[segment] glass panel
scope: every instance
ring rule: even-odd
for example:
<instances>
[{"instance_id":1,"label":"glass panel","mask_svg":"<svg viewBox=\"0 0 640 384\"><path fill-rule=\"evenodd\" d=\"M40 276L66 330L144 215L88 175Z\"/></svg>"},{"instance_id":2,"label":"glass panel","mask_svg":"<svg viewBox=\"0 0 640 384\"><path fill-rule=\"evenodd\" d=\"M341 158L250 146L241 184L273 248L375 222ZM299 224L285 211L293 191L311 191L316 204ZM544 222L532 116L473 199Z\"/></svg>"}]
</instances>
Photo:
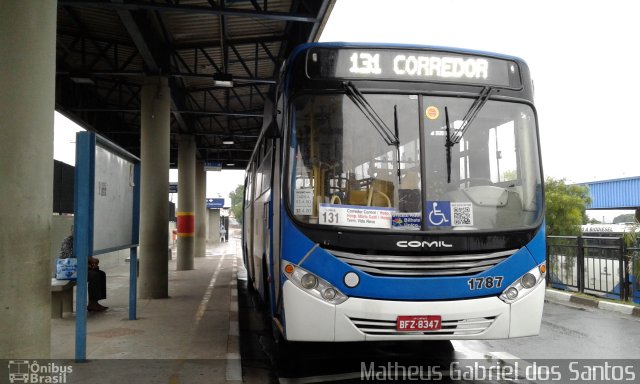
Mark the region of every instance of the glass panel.
<instances>
[{"instance_id":1,"label":"glass panel","mask_svg":"<svg viewBox=\"0 0 640 384\"><path fill-rule=\"evenodd\" d=\"M421 214L420 147L419 143L418 96L401 95L365 95L367 101L387 127L377 127L370 121L372 112L360 110L346 95L300 96L295 102L294 124L295 128L290 165L291 189L291 207L298 220L309 223L375 228L393 228L399 230L420 230ZM386 133L395 136L397 115L398 146L386 142L380 129L387 129Z\"/></svg>"},{"instance_id":2,"label":"glass panel","mask_svg":"<svg viewBox=\"0 0 640 384\"><path fill-rule=\"evenodd\" d=\"M372 109L363 111L346 95L304 95L295 99L292 118L293 134L289 156L290 206L297 220L304 223L398 230L417 230L423 227L430 231L519 229L533 226L542 215L542 183L538 154L535 114L529 105L488 100L465 129L462 121L475 100L470 98L424 96L422 102L424 110L419 112L417 95L364 94ZM421 154L419 119L423 119L426 152ZM395 136L396 126L394 113L397 117L398 145L383 136ZM422 201L422 169L425 173L426 201ZM371 120L376 119L373 110L384 124L376 126ZM447 136L454 142L447 146ZM447 115L449 119L449 134L446 122Z\"/></svg>"},{"instance_id":3,"label":"glass panel","mask_svg":"<svg viewBox=\"0 0 640 384\"><path fill-rule=\"evenodd\" d=\"M432 230L465 230L516 229L533 225L541 214L542 201L536 130L534 114L530 107L523 104L489 101L481 108L473 122L463 129L463 119L473 103L474 99L424 97L425 108L424 121L426 140L427 201L425 214L427 229ZM446 120L447 114L449 119L449 137L454 141L450 146L451 161L447 165L447 131ZM461 139L456 144L455 139L461 135Z\"/></svg>"}]
</instances>

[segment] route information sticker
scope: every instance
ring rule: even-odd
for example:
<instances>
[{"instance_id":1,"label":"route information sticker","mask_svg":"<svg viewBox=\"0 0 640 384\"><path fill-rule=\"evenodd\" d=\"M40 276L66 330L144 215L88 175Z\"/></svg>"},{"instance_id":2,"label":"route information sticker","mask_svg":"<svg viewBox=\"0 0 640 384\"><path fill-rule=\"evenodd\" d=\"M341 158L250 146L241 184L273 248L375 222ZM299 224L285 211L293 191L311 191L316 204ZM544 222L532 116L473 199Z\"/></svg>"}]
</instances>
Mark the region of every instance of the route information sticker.
<instances>
[{"instance_id":1,"label":"route information sticker","mask_svg":"<svg viewBox=\"0 0 640 384\"><path fill-rule=\"evenodd\" d=\"M346 205L324 204L319 204L319 224L328 225L350 226L355 227L384 228L390 228L392 216L394 212L394 208L369 207Z\"/></svg>"},{"instance_id":2,"label":"route information sticker","mask_svg":"<svg viewBox=\"0 0 640 384\"><path fill-rule=\"evenodd\" d=\"M314 190L310 188L305 189L296 189L294 199L294 215L312 215L313 205Z\"/></svg>"}]
</instances>

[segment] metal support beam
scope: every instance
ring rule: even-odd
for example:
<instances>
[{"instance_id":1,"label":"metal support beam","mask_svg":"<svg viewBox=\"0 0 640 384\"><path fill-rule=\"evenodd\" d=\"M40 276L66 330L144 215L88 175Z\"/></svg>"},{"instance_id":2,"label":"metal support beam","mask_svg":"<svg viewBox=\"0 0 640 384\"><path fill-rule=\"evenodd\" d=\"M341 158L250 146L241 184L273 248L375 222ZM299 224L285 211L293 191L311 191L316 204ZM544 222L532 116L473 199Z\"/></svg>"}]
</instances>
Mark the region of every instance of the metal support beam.
<instances>
[{"instance_id":1,"label":"metal support beam","mask_svg":"<svg viewBox=\"0 0 640 384\"><path fill-rule=\"evenodd\" d=\"M110 9L126 11L136 11L141 10L163 12L173 12L195 14L202 14L243 17L282 21L289 21L309 23L316 23L318 19L312 15L283 12L262 11L211 6L211 7L180 4L149 3L138 1L129 1L125 3L106 3L102 1L92 0L58 0L58 5L68 6Z\"/></svg>"}]
</instances>

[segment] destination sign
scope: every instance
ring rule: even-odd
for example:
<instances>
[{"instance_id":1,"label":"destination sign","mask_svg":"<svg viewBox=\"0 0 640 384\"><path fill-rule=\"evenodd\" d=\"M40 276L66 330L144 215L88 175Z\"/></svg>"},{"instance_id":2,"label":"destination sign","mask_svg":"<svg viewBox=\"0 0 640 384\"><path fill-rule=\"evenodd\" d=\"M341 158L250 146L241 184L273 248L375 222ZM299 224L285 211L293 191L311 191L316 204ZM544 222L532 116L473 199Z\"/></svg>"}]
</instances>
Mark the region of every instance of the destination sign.
<instances>
[{"instance_id":1,"label":"destination sign","mask_svg":"<svg viewBox=\"0 0 640 384\"><path fill-rule=\"evenodd\" d=\"M496 58L439 51L421 50L354 49L315 47L308 50L307 63L307 76L311 79L352 79L365 78L387 80L450 82L487 85L511 88L520 88L521 83L517 64L513 61Z\"/></svg>"}]
</instances>

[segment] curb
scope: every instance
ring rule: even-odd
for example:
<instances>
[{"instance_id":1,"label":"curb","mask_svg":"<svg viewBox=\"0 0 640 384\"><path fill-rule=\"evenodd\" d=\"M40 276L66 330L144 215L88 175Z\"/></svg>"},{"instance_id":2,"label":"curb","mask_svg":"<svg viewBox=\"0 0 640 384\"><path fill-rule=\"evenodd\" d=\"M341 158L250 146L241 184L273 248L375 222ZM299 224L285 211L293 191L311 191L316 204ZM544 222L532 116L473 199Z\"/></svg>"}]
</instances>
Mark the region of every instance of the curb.
<instances>
[{"instance_id":1,"label":"curb","mask_svg":"<svg viewBox=\"0 0 640 384\"><path fill-rule=\"evenodd\" d=\"M570 293L547 288L545 299L559 303L565 303L569 302L590 307L613 312L616 312L637 317L640 317L640 307L632 305L618 303L602 300L596 297L585 297Z\"/></svg>"},{"instance_id":2,"label":"curb","mask_svg":"<svg viewBox=\"0 0 640 384\"><path fill-rule=\"evenodd\" d=\"M227 365L225 375L226 383L242 383L242 369L240 349L240 336L238 314L237 270L240 259L234 252L232 268L232 278L229 286L230 290L230 294L229 315L230 313L229 330L227 344Z\"/></svg>"}]
</instances>

